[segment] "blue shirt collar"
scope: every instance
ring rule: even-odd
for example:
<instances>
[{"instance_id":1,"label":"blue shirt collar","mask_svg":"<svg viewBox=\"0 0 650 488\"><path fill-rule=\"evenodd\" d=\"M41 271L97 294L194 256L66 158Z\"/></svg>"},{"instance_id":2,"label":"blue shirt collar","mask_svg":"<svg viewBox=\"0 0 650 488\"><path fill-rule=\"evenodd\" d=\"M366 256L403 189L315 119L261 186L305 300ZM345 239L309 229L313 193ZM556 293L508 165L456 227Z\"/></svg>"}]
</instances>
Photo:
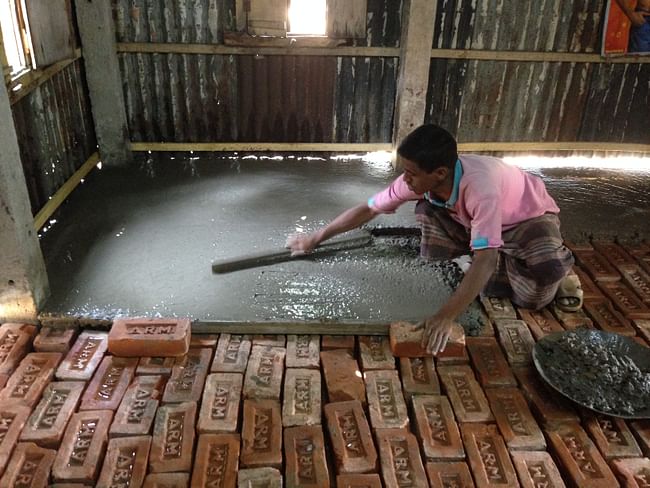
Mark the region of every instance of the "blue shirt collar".
<instances>
[{"instance_id":1,"label":"blue shirt collar","mask_svg":"<svg viewBox=\"0 0 650 488\"><path fill-rule=\"evenodd\" d=\"M441 207L448 208L452 208L456 203L458 199L459 187L461 178L463 174L463 171L460 159L457 159L454 170L454 177L451 196L446 202L441 201L433 197L430 192L425 192L424 198L432 204Z\"/></svg>"}]
</instances>

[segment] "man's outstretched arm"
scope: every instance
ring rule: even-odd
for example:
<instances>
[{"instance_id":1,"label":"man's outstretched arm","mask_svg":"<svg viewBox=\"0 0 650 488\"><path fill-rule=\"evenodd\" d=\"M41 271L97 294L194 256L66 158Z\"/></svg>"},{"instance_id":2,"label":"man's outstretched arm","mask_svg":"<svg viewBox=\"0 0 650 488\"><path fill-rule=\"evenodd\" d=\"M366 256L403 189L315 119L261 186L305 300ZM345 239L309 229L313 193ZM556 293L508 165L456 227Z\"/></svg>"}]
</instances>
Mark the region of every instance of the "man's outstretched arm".
<instances>
[{"instance_id":1,"label":"man's outstretched arm","mask_svg":"<svg viewBox=\"0 0 650 488\"><path fill-rule=\"evenodd\" d=\"M636 12L631 6L629 0L616 0L617 3L634 26L639 27L645 24L645 16L640 12Z\"/></svg>"}]
</instances>

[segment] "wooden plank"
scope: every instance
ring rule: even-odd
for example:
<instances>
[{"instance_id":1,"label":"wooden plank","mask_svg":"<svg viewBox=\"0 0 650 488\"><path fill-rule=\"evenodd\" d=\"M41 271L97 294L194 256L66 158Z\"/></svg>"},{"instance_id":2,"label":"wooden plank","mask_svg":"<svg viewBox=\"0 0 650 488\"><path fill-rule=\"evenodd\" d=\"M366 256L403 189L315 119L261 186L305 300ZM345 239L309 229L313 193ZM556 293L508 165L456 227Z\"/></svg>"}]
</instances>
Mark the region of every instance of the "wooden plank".
<instances>
[{"instance_id":1,"label":"wooden plank","mask_svg":"<svg viewBox=\"0 0 650 488\"><path fill-rule=\"evenodd\" d=\"M72 57L75 50L74 30L73 32L70 0L25 0L26 13L28 19L33 51L36 67L47 66Z\"/></svg>"},{"instance_id":2,"label":"wooden plank","mask_svg":"<svg viewBox=\"0 0 650 488\"><path fill-rule=\"evenodd\" d=\"M351 38L366 38L367 10L367 0L327 0L327 37L342 39Z\"/></svg>"},{"instance_id":3,"label":"wooden plank","mask_svg":"<svg viewBox=\"0 0 650 488\"><path fill-rule=\"evenodd\" d=\"M245 4L249 7L246 16L248 34L256 36L267 36L286 37L288 7L287 0L246 0Z\"/></svg>"}]
</instances>

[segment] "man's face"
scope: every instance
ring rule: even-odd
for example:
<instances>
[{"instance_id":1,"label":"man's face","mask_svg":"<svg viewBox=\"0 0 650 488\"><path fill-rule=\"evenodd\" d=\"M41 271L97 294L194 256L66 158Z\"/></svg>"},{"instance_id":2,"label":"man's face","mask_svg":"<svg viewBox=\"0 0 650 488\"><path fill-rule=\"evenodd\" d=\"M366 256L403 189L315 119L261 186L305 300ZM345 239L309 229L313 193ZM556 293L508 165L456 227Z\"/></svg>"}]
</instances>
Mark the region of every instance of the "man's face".
<instances>
[{"instance_id":1,"label":"man's face","mask_svg":"<svg viewBox=\"0 0 650 488\"><path fill-rule=\"evenodd\" d=\"M423 170L414 162L401 156L400 161L403 168L404 179L410 190L418 194L423 194L428 191L435 191L439 189L444 182L449 172L447 168L443 167L439 167L429 174Z\"/></svg>"}]
</instances>

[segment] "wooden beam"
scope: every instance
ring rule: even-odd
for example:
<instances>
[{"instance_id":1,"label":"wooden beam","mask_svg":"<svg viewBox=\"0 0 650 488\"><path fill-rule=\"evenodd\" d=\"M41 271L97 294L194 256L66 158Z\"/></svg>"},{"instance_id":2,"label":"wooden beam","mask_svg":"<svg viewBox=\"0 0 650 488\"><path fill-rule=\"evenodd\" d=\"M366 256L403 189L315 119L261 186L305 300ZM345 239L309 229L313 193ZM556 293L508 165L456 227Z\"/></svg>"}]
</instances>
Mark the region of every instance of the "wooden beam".
<instances>
[{"instance_id":1,"label":"wooden beam","mask_svg":"<svg viewBox=\"0 0 650 488\"><path fill-rule=\"evenodd\" d=\"M606 64L613 63L625 64L644 63L650 63L650 56L630 55L614 57L604 57L598 54L586 53L552 52L508 51L471 50L453 49L433 49L431 53L431 58L442 59L457 59L516 62L549 62L572 63Z\"/></svg>"},{"instance_id":2,"label":"wooden beam","mask_svg":"<svg viewBox=\"0 0 650 488\"><path fill-rule=\"evenodd\" d=\"M590 152L590 151L642 153L650 153L650 144L623 143L603 142L567 142L480 142L458 143L459 152L525 152L548 151L581 151Z\"/></svg>"},{"instance_id":3,"label":"wooden beam","mask_svg":"<svg viewBox=\"0 0 650 488\"><path fill-rule=\"evenodd\" d=\"M43 226L62 203L78 185L85 176L96 166L99 161L99 155L96 151L88 159L61 187L39 211L34 218L34 228L37 232Z\"/></svg>"}]
</instances>

